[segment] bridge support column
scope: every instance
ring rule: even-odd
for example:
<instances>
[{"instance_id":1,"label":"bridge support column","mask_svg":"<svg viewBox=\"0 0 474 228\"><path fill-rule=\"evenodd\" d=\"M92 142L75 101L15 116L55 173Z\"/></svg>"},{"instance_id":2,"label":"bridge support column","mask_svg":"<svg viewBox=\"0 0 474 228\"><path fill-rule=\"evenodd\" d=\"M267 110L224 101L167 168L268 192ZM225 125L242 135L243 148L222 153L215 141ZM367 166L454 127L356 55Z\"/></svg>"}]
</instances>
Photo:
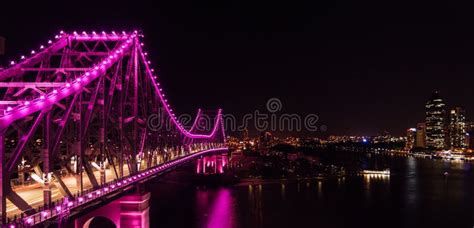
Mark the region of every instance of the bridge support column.
<instances>
[{"instance_id":1,"label":"bridge support column","mask_svg":"<svg viewBox=\"0 0 474 228\"><path fill-rule=\"evenodd\" d=\"M100 181L101 185L102 185L106 184L106 170L103 163L102 165L101 163L100 176Z\"/></svg>"},{"instance_id":2,"label":"bridge support column","mask_svg":"<svg viewBox=\"0 0 474 228\"><path fill-rule=\"evenodd\" d=\"M217 155L216 156L216 160L215 158L216 164L216 173L221 174L224 172L223 167L224 169L223 160L223 156Z\"/></svg>"},{"instance_id":3,"label":"bridge support column","mask_svg":"<svg viewBox=\"0 0 474 228\"><path fill-rule=\"evenodd\" d=\"M19 165L18 172L18 178L19 180L21 185L24 185L25 183L25 178L24 165L25 159L24 161L22 157L22 162L20 164L22 165Z\"/></svg>"},{"instance_id":4,"label":"bridge support column","mask_svg":"<svg viewBox=\"0 0 474 228\"><path fill-rule=\"evenodd\" d=\"M44 185L43 192L43 202L45 207L50 208L52 200L51 197L51 173L53 170L51 149L51 112L48 112L44 119L43 132L44 138L42 154L43 164L43 171L42 169Z\"/></svg>"},{"instance_id":5,"label":"bridge support column","mask_svg":"<svg viewBox=\"0 0 474 228\"><path fill-rule=\"evenodd\" d=\"M203 168L203 162L202 160L204 159L200 158L196 160L196 174L201 174L203 171L202 172Z\"/></svg>"},{"instance_id":6,"label":"bridge support column","mask_svg":"<svg viewBox=\"0 0 474 228\"><path fill-rule=\"evenodd\" d=\"M225 155L219 155L218 165L218 169L219 173L224 173L224 169L228 163L228 157Z\"/></svg>"},{"instance_id":7,"label":"bridge support column","mask_svg":"<svg viewBox=\"0 0 474 228\"><path fill-rule=\"evenodd\" d=\"M77 141L76 140L72 146L73 155L74 154L75 155L76 163L74 172L74 176L76 181L76 185L77 193L81 194L83 191L83 185L82 170L82 166L81 147L80 142Z\"/></svg>"},{"instance_id":8,"label":"bridge support column","mask_svg":"<svg viewBox=\"0 0 474 228\"><path fill-rule=\"evenodd\" d=\"M137 193L130 195L124 197L120 199L120 206L121 210L120 215L120 228L149 228L149 206L150 192L145 193Z\"/></svg>"},{"instance_id":9,"label":"bridge support column","mask_svg":"<svg viewBox=\"0 0 474 228\"><path fill-rule=\"evenodd\" d=\"M228 159L226 155L217 154L217 155L206 156L198 159L196 161L196 173L199 174L220 174L224 173L224 169L227 165L228 161Z\"/></svg>"},{"instance_id":10,"label":"bridge support column","mask_svg":"<svg viewBox=\"0 0 474 228\"><path fill-rule=\"evenodd\" d=\"M51 173L43 173L44 186L43 189L43 198L44 206L48 208L52 207L51 206L52 201L51 197L52 197L50 184L51 182Z\"/></svg>"}]
</instances>

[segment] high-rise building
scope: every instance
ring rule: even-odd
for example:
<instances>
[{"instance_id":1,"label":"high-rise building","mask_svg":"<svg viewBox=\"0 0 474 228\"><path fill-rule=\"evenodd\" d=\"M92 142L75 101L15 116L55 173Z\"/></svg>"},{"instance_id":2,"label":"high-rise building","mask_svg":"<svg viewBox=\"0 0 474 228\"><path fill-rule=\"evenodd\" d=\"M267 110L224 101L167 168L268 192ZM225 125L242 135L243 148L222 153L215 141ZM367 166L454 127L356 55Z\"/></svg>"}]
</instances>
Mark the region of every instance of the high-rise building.
<instances>
[{"instance_id":1,"label":"high-rise building","mask_svg":"<svg viewBox=\"0 0 474 228\"><path fill-rule=\"evenodd\" d=\"M445 122L445 105L443 101L440 96L438 91L435 91L427 102L425 106L426 110L426 122L425 120L426 128L426 146L427 148L440 150L445 148L445 128L444 130Z\"/></svg>"},{"instance_id":2,"label":"high-rise building","mask_svg":"<svg viewBox=\"0 0 474 228\"><path fill-rule=\"evenodd\" d=\"M417 125L416 132L415 147L421 148L425 148L426 146L426 127L425 123L418 123Z\"/></svg>"},{"instance_id":3,"label":"high-rise building","mask_svg":"<svg viewBox=\"0 0 474 228\"><path fill-rule=\"evenodd\" d=\"M470 149L474 149L474 122L466 122L466 139L467 143L466 143L468 148Z\"/></svg>"},{"instance_id":4,"label":"high-rise building","mask_svg":"<svg viewBox=\"0 0 474 228\"><path fill-rule=\"evenodd\" d=\"M411 150L414 146L415 145L416 133L416 128L411 128L407 129L407 135L405 149L407 151Z\"/></svg>"},{"instance_id":5,"label":"high-rise building","mask_svg":"<svg viewBox=\"0 0 474 228\"><path fill-rule=\"evenodd\" d=\"M449 136L449 147L452 149L456 149L467 148L466 137L467 139L466 130L465 111L460 107L456 107L450 111L450 119L448 128Z\"/></svg>"}]
</instances>

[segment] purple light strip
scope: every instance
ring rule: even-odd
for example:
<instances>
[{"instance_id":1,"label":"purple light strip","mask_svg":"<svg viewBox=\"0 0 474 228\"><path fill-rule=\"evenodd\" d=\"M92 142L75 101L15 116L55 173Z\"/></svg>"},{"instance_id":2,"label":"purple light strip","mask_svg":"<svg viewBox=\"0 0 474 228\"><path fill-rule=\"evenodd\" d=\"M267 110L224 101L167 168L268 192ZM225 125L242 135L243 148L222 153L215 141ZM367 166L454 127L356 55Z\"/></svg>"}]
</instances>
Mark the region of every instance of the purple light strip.
<instances>
[{"instance_id":1,"label":"purple light strip","mask_svg":"<svg viewBox=\"0 0 474 228\"><path fill-rule=\"evenodd\" d=\"M197 157L205 154L228 150L228 147L220 147L196 152L169 162L161 164L149 169L142 171L107 184L99 189L78 197L74 200L68 202L64 205L60 205L56 206L55 210L45 210L23 218L23 224L29 226L36 225L69 211L69 210L77 208L89 202L101 197L109 194L155 175L165 172ZM14 227L19 223L13 223L9 227Z\"/></svg>"},{"instance_id":2,"label":"purple light strip","mask_svg":"<svg viewBox=\"0 0 474 228\"><path fill-rule=\"evenodd\" d=\"M49 46L45 48L42 44L40 47L40 51L38 52L37 52L33 50L32 52L32 56L25 58L24 54L20 58L19 62L17 63L14 61L10 61L10 67L2 70L0 70L0 80L3 80L2 81L17 72L21 70L23 67L28 65L35 61L35 60L48 53L55 52L60 49L64 47L67 43L67 38L66 36L62 36L61 38L58 37L57 41L53 42L51 40L47 42Z\"/></svg>"},{"instance_id":3,"label":"purple light strip","mask_svg":"<svg viewBox=\"0 0 474 228\"><path fill-rule=\"evenodd\" d=\"M110 66L111 66L121 58L128 50L132 45L132 40L135 38L137 34L129 35L128 38L118 45L118 47L112 50L111 54L104 58L98 63L93 66L74 81L66 83L64 87L59 88L36 99L26 102L22 105L10 109L2 116L0 116L0 127L6 127L14 121L29 115L45 108L53 105L59 101L75 93L80 91L91 82L106 72Z\"/></svg>"},{"instance_id":4,"label":"purple light strip","mask_svg":"<svg viewBox=\"0 0 474 228\"><path fill-rule=\"evenodd\" d=\"M125 34L126 35L121 34L121 35L114 34L98 35L89 35L85 34L87 35L76 35L72 36L75 40L82 41L116 41L125 40L129 38L129 36Z\"/></svg>"},{"instance_id":5,"label":"purple light strip","mask_svg":"<svg viewBox=\"0 0 474 228\"><path fill-rule=\"evenodd\" d=\"M172 110L164 97L164 94L162 94L161 90L158 86L159 84L155 79L153 76L151 69L149 61L147 61L144 53L141 47L142 46L138 46L141 56L146 68L147 74L150 78L157 92L164 107L173 122L178 128L182 134L183 134L187 137L194 139L208 139L213 137L217 131L220 125L219 123L222 122L222 109L219 109L213 129L211 133L207 135L199 134L194 134L184 128L178 121L175 115L172 111Z\"/></svg>"},{"instance_id":6,"label":"purple light strip","mask_svg":"<svg viewBox=\"0 0 474 228\"><path fill-rule=\"evenodd\" d=\"M81 35L74 31L73 34L68 34L62 31L60 31L58 35L55 36L56 41L49 40L48 43L49 47L45 48L44 44L39 46L39 51L32 50L30 54L33 56L26 58L23 54L20 58L19 62L17 63L14 61L10 61L10 67L0 71L0 77L2 73L8 71L12 69L20 69L31 61L27 61L47 53L55 52L54 50L59 46L61 49L65 45L70 38L80 41L117 41L124 40L128 39L130 34L124 31L121 33L115 33L113 30L111 33L107 33L104 31L100 34L95 33L94 31L90 34L84 31ZM134 31L134 34L137 34L137 31Z\"/></svg>"}]
</instances>

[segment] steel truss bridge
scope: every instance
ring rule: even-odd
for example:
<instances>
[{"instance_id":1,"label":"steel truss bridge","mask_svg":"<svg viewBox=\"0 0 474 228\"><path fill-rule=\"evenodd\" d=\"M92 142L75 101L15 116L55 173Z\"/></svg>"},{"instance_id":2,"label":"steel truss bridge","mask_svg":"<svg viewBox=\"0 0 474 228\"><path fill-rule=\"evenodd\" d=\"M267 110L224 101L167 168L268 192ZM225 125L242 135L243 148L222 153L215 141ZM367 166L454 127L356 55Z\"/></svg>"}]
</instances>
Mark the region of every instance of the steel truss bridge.
<instances>
[{"instance_id":1,"label":"steel truss bridge","mask_svg":"<svg viewBox=\"0 0 474 228\"><path fill-rule=\"evenodd\" d=\"M2 226L15 227L25 227L39 225L45 222L58 219L95 200L107 199L107 195L115 193L198 157L227 150L221 109L205 114L200 109L191 127L184 126L176 116L163 91L141 40L143 36L139 31L117 32L75 32L69 33L61 31L58 35L26 56L21 56L0 72L0 182L0 209ZM23 186L26 177L35 181L39 187L39 202L33 203L21 196L17 186ZM199 127L201 121L211 122L210 127ZM13 210L7 210L10 203Z\"/></svg>"}]
</instances>

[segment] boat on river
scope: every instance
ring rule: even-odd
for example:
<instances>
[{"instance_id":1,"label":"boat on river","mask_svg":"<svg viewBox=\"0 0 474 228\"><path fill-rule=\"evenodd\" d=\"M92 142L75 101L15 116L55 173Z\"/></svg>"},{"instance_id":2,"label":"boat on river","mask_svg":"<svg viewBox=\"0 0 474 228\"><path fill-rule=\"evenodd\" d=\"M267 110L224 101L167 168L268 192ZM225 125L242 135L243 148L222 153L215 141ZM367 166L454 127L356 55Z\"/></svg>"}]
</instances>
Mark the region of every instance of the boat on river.
<instances>
[{"instance_id":1,"label":"boat on river","mask_svg":"<svg viewBox=\"0 0 474 228\"><path fill-rule=\"evenodd\" d=\"M387 169L383 170L363 170L362 169L361 174L368 175L379 175L390 176L390 169Z\"/></svg>"}]
</instances>

